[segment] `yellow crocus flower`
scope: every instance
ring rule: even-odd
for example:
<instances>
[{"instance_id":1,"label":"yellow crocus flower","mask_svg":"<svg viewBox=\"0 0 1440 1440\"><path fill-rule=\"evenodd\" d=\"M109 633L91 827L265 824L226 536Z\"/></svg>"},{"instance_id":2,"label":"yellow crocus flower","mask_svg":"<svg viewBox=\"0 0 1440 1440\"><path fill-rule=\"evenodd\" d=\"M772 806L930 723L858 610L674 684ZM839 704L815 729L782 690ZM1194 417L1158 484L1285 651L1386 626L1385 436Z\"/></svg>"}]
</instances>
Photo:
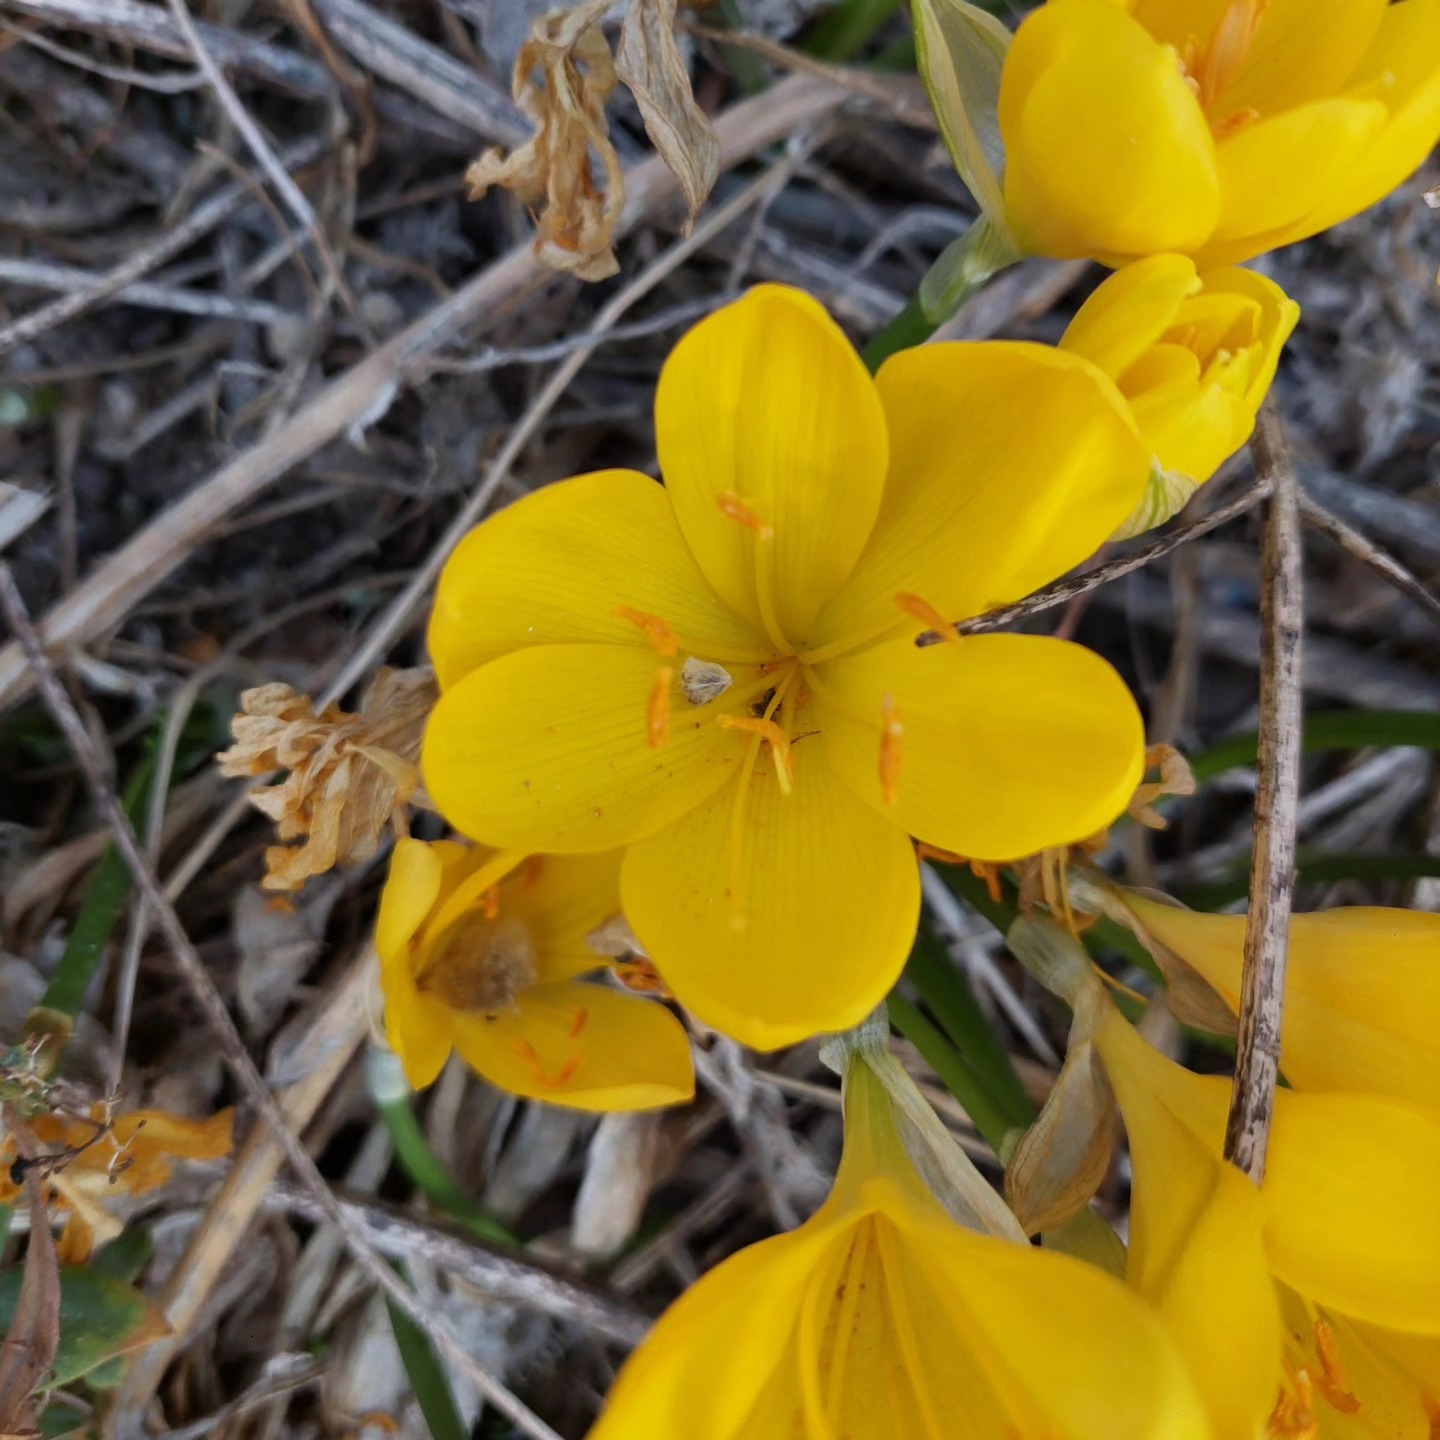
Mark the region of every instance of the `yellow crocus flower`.
<instances>
[{"instance_id":1,"label":"yellow crocus flower","mask_svg":"<svg viewBox=\"0 0 1440 1440\"><path fill-rule=\"evenodd\" d=\"M1189 258L1167 253L1136 261L1107 278L1082 305L1060 342L1061 348L1090 360L1114 380L1128 402L1152 461L1151 482L1139 506L1119 529L1116 538L1126 538L1164 523L1250 438L1258 411L1273 381L1282 349L1299 318L1299 308L1272 280L1236 266L1200 275Z\"/></svg>"},{"instance_id":2,"label":"yellow crocus flower","mask_svg":"<svg viewBox=\"0 0 1440 1440\"><path fill-rule=\"evenodd\" d=\"M1345 907L1291 918L1280 1065L1288 1080L1299 1089L1380 1093L1440 1107L1440 915L1377 907ZM1236 1015L1239 1010L1246 917L1199 913L1122 890L1119 896L1146 939L1162 948L1162 966L1173 956L1198 973Z\"/></svg>"},{"instance_id":3,"label":"yellow crocus flower","mask_svg":"<svg viewBox=\"0 0 1440 1440\"><path fill-rule=\"evenodd\" d=\"M1153 1313L1105 1272L1059 1253L1033 1249L1018 1238L976 1233L955 1223L928 1190L906 1151L887 1092L866 1063L853 1063L846 1078L846 1145L834 1189L821 1211L793 1232L750 1246L709 1272L673 1305L622 1371L590 1440L940 1440L1200 1440L1210 1434L1189 1376Z\"/></svg>"},{"instance_id":4,"label":"yellow crocus flower","mask_svg":"<svg viewBox=\"0 0 1440 1440\"><path fill-rule=\"evenodd\" d=\"M432 1083L454 1048L485 1079L510 1093L584 1110L637 1109L681 1103L693 1097L692 1055L684 1028L663 1005L604 985L585 983L580 977L608 963L591 945L591 937L619 912L619 855L542 856L404 839L397 842L377 918L376 947L380 957L387 1037L417 1089Z\"/></svg>"},{"instance_id":5,"label":"yellow crocus flower","mask_svg":"<svg viewBox=\"0 0 1440 1440\"><path fill-rule=\"evenodd\" d=\"M976 859L1006 859L1090 835L1124 809L1143 766L1143 730L1133 698L1110 666L1087 650L1050 638L996 633L917 648L916 634L1025 594L1088 556L1136 506L1149 467L1123 398L1094 365L1051 348L1020 343L939 344L895 355L873 380L824 308L802 292L767 284L705 319L682 339L661 373L655 415L663 488L636 471L605 471L552 484L481 524L454 553L440 583L428 640L443 692L422 746L427 791L452 825L485 844L568 853L627 846L621 880L625 914L677 997L706 1022L762 1049L858 1023L894 983L914 937L920 889L911 836Z\"/></svg>"},{"instance_id":6,"label":"yellow crocus flower","mask_svg":"<svg viewBox=\"0 0 1440 1440\"><path fill-rule=\"evenodd\" d=\"M1244 1440L1261 1435L1293 1440L1348 1440L1362 1436L1430 1440L1440 1385L1440 1111L1371 1095L1277 1092L1265 1179L1259 1190L1220 1158L1232 1082L1191 1073L1160 1055L1112 1008L1093 1036L1110 1076L1130 1138L1134 1180L1130 1280L1165 1314L1216 1416L1218 1433Z\"/></svg>"},{"instance_id":7,"label":"yellow crocus flower","mask_svg":"<svg viewBox=\"0 0 1440 1440\"><path fill-rule=\"evenodd\" d=\"M1005 58L997 105L1004 146L1004 221L1022 251L1060 258L1092 256L1113 264L1169 250L1190 255L1202 269L1234 263L1315 234L1371 206L1414 173L1440 136L1440 0L1050 0L1021 24Z\"/></svg>"}]
</instances>

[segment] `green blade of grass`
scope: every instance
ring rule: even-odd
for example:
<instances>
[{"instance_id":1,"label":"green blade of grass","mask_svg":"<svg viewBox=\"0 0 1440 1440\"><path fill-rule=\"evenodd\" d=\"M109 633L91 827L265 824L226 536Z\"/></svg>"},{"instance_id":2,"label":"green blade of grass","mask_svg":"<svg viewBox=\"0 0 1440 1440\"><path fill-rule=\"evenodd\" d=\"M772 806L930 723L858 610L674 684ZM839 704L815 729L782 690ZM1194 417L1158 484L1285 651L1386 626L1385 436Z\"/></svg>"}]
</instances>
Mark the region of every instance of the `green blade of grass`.
<instances>
[{"instance_id":1,"label":"green blade of grass","mask_svg":"<svg viewBox=\"0 0 1440 1440\"><path fill-rule=\"evenodd\" d=\"M817 58L837 62L850 61L899 10L899 0L841 0L815 23L806 39L804 48Z\"/></svg>"},{"instance_id":2,"label":"green blade of grass","mask_svg":"<svg viewBox=\"0 0 1440 1440\"><path fill-rule=\"evenodd\" d=\"M1008 1134L1019 1128L1004 1112L992 1097L981 1077L912 1002L893 992L886 1002L891 1022L915 1047L967 1113L982 1136L999 1155Z\"/></svg>"},{"instance_id":3,"label":"green blade of grass","mask_svg":"<svg viewBox=\"0 0 1440 1440\"><path fill-rule=\"evenodd\" d=\"M1347 710L1308 714L1304 720L1302 747L1307 754L1336 749L1357 749L1375 746L1415 746L1440 750L1440 711ZM1258 740L1254 733L1232 737L1191 759L1191 767L1198 781L1209 779L1227 770L1255 764Z\"/></svg>"},{"instance_id":4,"label":"green blade of grass","mask_svg":"<svg viewBox=\"0 0 1440 1440\"><path fill-rule=\"evenodd\" d=\"M469 1430L464 1424L447 1376L423 1330L388 1298L386 1304L397 1349L430 1434L434 1440L468 1440ZM404 1277L404 1268L397 1264L394 1268Z\"/></svg>"},{"instance_id":5,"label":"green blade of grass","mask_svg":"<svg viewBox=\"0 0 1440 1440\"><path fill-rule=\"evenodd\" d=\"M1302 849L1297 858L1296 886L1345 880L1371 881L1422 878L1440 876L1440 856L1419 854L1329 854ZM1216 910L1244 898L1249 890L1249 859L1238 863L1229 875L1211 882L1180 888L1178 898L1196 910Z\"/></svg>"}]
</instances>

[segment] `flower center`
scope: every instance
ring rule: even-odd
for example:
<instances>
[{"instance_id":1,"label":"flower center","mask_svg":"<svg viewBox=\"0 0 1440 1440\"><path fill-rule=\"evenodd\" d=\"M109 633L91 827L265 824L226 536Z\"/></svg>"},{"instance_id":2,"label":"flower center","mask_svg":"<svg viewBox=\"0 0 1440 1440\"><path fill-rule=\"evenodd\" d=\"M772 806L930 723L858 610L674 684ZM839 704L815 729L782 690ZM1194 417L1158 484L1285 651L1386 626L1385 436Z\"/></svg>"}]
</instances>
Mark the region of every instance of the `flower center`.
<instances>
[{"instance_id":1,"label":"flower center","mask_svg":"<svg viewBox=\"0 0 1440 1440\"><path fill-rule=\"evenodd\" d=\"M533 939L527 927L515 918L487 915L483 909L463 916L435 943L424 971L417 979L418 988L451 1009L472 1014L493 1015L515 1008L517 995L534 984L537 976Z\"/></svg>"},{"instance_id":2,"label":"flower center","mask_svg":"<svg viewBox=\"0 0 1440 1440\"><path fill-rule=\"evenodd\" d=\"M1179 59L1184 76L1196 95L1216 134L1222 136L1243 128L1261 117L1258 112L1246 106L1217 121L1214 117L1225 92L1241 72L1252 48L1271 0L1230 0L1203 48L1197 36L1190 36Z\"/></svg>"}]
</instances>

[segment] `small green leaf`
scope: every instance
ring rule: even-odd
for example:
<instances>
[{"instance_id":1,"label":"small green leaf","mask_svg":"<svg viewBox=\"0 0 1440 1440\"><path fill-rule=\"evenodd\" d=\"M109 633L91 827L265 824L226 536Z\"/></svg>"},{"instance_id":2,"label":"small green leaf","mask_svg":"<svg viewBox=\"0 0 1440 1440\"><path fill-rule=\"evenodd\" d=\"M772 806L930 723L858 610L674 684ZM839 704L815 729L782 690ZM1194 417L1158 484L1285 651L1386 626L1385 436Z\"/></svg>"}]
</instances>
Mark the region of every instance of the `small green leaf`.
<instances>
[{"instance_id":1,"label":"small green leaf","mask_svg":"<svg viewBox=\"0 0 1440 1440\"><path fill-rule=\"evenodd\" d=\"M117 1357L127 1354L168 1334L170 1328L159 1308L149 1298L125 1283L79 1268L65 1267L60 1270L60 1342L48 1385L54 1387L69 1384ZM18 1301L22 1276L19 1267L0 1271L0 1327L7 1326Z\"/></svg>"}]
</instances>

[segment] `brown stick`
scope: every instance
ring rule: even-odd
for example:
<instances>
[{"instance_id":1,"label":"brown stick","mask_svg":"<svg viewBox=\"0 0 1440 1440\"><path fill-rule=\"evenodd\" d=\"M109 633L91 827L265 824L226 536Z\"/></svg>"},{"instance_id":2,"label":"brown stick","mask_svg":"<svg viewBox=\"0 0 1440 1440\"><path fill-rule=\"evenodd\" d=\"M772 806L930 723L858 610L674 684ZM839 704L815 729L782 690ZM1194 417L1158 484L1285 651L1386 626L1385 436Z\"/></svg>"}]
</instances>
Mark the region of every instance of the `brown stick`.
<instances>
[{"instance_id":1,"label":"brown stick","mask_svg":"<svg viewBox=\"0 0 1440 1440\"><path fill-rule=\"evenodd\" d=\"M1054 582L1022 600L956 623L953 628L961 635L983 633L999 629L1035 614L1060 606L1144 567L1255 508L1270 493L1268 477L1262 476L1249 490L1207 515L1163 537L1141 550L1110 562L1078 576ZM925 631L914 642L922 647L939 643L943 637L937 631Z\"/></svg>"},{"instance_id":2,"label":"brown stick","mask_svg":"<svg viewBox=\"0 0 1440 1440\"><path fill-rule=\"evenodd\" d=\"M554 1431L480 1364L442 1318L431 1312L354 1228L301 1140L287 1122L284 1111L253 1062L220 993L188 935L108 781L103 761L41 645L9 566L0 561L0 606L34 670L42 698L86 777L87 784L140 891L148 901L180 971L200 1007L229 1068L275 1138L296 1175L343 1238L354 1259L371 1278L474 1381L488 1402L533 1440L560 1440Z\"/></svg>"},{"instance_id":3,"label":"brown stick","mask_svg":"<svg viewBox=\"0 0 1440 1440\"><path fill-rule=\"evenodd\" d=\"M424 360L461 335L512 311L554 278L525 243L506 254L446 300L343 375L322 388L308 404L280 428L231 461L148 524L45 616L37 628L47 649L83 645L114 629L134 606L182 564L219 523L337 436L379 418L402 388L422 377ZM715 121L725 168L731 166L847 100L847 94L827 81L796 75L732 107ZM622 233L654 215L677 195L677 186L660 159L650 159L626 174L627 203L619 228ZM0 708L25 696L34 683L18 644L0 649Z\"/></svg>"},{"instance_id":4,"label":"brown stick","mask_svg":"<svg viewBox=\"0 0 1440 1440\"><path fill-rule=\"evenodd\" d=\"M1249 918L1246 927L1236 1070L1224 1146L1225 1157L1259 1184L1264 1176L1279 1067L1289 925L1294 879L1302 717L1301 652L1303 621L1302 554L1298 481L1272 401L1262 411L1253 444L1258 474L1272 487L1263 559L1261 609L1262 641L1259 694L1260 718Z\"/></svg>"}]
</instances>

